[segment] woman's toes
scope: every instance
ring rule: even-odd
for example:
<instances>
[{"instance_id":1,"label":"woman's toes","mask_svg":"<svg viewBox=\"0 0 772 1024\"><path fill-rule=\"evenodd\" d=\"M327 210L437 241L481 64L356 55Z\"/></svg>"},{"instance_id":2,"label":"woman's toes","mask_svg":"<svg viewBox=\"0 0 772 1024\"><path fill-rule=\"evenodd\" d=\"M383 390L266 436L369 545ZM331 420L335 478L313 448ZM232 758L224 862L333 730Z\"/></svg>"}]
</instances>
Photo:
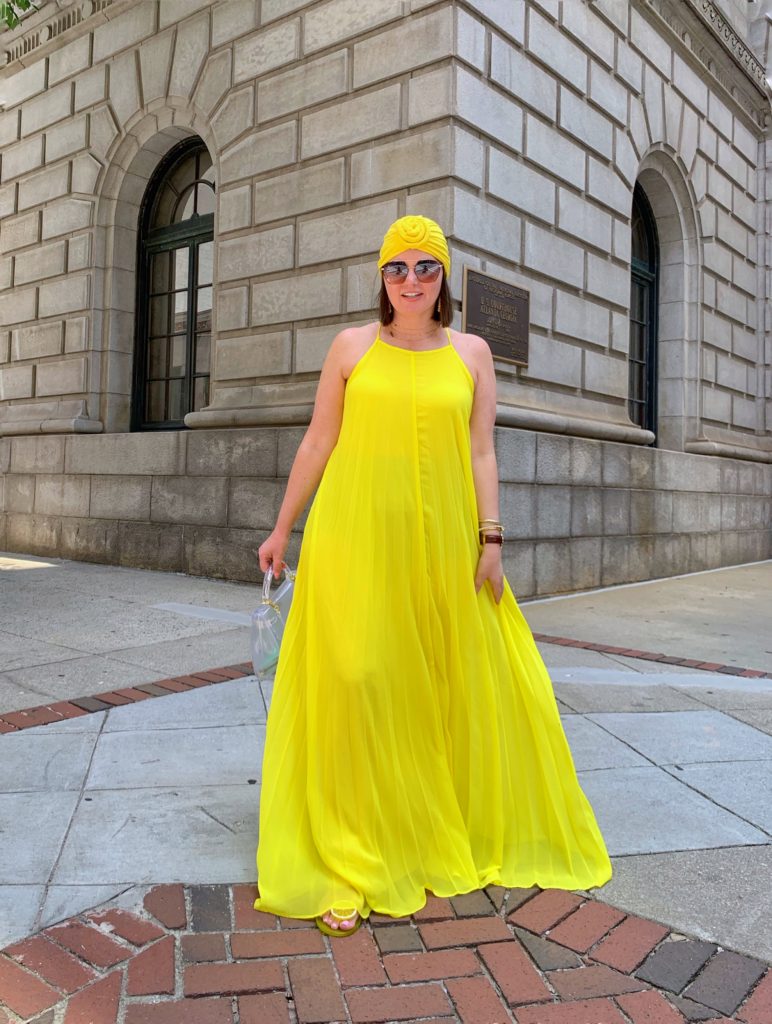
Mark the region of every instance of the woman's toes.
<instances>
[{"instance_id":1,"label":"woman's toes","mask_svg":"<svg viewBox=\"0 0 772 1024\"><path fill-rule=\"evenodd\" d=\"M333 915L332 911L328 911L323 917L323 919L330 927L338 929L349 930L357 923L358 912L355 912L351 918L341 920Z\"/></svg>"}]
</instances>

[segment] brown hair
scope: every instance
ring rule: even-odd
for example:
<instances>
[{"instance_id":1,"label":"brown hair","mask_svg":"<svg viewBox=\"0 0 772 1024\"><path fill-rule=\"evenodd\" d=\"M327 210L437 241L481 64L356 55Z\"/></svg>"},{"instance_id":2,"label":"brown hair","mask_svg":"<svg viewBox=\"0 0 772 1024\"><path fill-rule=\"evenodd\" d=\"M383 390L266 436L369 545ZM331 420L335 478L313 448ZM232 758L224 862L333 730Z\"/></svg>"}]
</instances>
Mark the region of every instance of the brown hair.
<instances>
[{"instance_id":1,"label":"brown hair","mask_svg":"<svg viewBox=\"0 0 772 1024\"><path fill-rule=\"evenodd\" d=\"M447 327L452 323L453 315L452 299L447 278L443 271L443 278L437 304L433 313L433 319L440 322L443 327ZM379 318L382 325L386 326L392 322L394 316L394 312L381 276L379 300Z\"/></svg>"}]
</instances>

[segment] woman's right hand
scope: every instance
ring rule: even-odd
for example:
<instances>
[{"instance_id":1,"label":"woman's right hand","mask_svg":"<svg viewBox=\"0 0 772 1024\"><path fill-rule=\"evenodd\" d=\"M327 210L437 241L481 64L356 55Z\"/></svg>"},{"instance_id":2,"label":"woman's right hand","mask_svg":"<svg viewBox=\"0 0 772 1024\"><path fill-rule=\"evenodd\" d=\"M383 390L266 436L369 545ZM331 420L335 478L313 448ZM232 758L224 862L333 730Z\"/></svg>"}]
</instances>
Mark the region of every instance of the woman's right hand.
<instances>
[{"instance_id":1,"label":"woman's right hand","mask_svg":"<svg viewBox=\"0 0 772 1024\"><path fill-rule=\"evenodd\" d=\"M283 561L283 556L289 541L289 536L275 528L270 535L258 549L258 557L261 570L265 573L271 565L274 577L278 576L287 563Z\"/></svg>"}]
</instances>

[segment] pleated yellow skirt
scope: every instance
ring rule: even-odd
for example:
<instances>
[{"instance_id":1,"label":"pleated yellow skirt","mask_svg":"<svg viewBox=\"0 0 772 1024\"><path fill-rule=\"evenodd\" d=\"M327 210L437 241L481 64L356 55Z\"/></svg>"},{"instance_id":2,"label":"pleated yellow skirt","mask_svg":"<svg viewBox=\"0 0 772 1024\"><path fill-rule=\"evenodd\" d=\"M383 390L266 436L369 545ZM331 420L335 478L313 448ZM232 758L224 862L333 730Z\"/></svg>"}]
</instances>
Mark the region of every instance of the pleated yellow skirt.
<instances>
[{"instance_id":1,"label":"pleated yellow skirt","mask_svg":"<svg viewBox=\"0 0 772 1024\"><path fill-rule=\"evenodd\" d=\"M377 339L357 364L347 383L341 430L309 512L267 722L260 801L256 909L295 918L311 918L340 903L395 916L411 915L426 904L426 891L447 897L490 885L574 889L600 886L611 878L611 864L591 807L580 787L545 665L507 581L498 606L488 582L476 593L473 581L480 552L469 426L475 382L448 336L447 346L417 353Z\"/></svg>"}]
</instances>

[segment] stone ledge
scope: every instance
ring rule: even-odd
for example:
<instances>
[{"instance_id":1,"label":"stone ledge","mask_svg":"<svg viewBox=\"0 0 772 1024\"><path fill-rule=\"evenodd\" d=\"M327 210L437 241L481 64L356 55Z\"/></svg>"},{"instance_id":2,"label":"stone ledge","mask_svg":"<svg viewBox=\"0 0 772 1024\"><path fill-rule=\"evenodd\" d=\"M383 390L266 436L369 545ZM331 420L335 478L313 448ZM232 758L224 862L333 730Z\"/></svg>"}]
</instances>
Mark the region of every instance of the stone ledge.
<instances>
[{"instance_id":1,"label":"stone ledge","mask_svg":"<svg viewBox=\"0 0 772 1024\"><path fill-rule=\"evenodd\" d=\"M520 408L497 404L496 425L512 427L643 445L650 445L655 439L654 434L631 425L618 424L567 414L554 413L543 410ZM185 426L192 429L205 429L256 426L308 425L313 411L313 402L284 405L242 408L212 408L189 414L184 418Z\"/></svg>"},{"instance_id":2,"label":"stone ledge","mask_svg":"<svg viewBox=\"0 0 772 1024\"><path fill-rule=\"evenodd\" d=\"M687 453L713 456L726 457L763 463L772 463L772 450L766 450L762 448L753 448L742 445L730 444L725 442L706 440L687 441L684 447ZM763 443L766 439L759 437L759 441Z\"/></svg>"},{"instance_id":3,"label":"stone ledge","mask_svg":"<svg viewBox=\"0 0 772 1024\"><path fill-rule=\"evenodd\" d=\"M206 429L259 426L306 425L310 423L314 403L301 403L276 406L241 408L215 408L187 414L184 420L186 427L193 429Z\"/></svg>"},{"instance_id":4,"label":"stone ledge","mask_svg":"<svg viewBox=\"0 0 772 1024\"><path fill-rule=\"evenodd\" d=\"M560 414L538 409L520 408L497 404L496 424L506 426L605 440L618 441L642 445L650 445L655 439L655 434L631 424L627 427L623 424L591 419L565 413Z\"/></svg>"},{"instance_id":5,"label":"stone ledge","mask_svg":"<svg viewBox=\"0 0 772 1024\"><path fill-rule=\"evenodd\" d=\"M69 419L61 418L20 420L16 421L0 421L0 436L14 436L44 434L100 433L104 430L101 422L82 417L76 417Z\"/></svg>"}]
</instances>

